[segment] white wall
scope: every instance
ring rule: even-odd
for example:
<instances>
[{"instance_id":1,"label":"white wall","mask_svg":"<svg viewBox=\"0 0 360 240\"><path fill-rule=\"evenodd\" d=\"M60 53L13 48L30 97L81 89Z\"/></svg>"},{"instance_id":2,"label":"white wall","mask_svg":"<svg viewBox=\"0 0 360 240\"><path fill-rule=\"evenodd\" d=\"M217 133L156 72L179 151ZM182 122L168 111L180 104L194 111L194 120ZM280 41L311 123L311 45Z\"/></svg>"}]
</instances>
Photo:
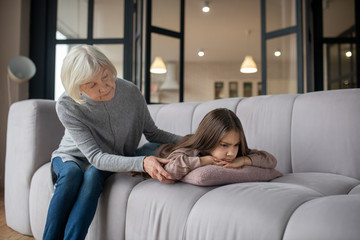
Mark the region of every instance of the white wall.
<instances>
[{"instance_id":1,"label":"white wall","mask_svg":"<svg viewBox=\"0 0 360 240\"><path fill-rule=\"evenodd\" d=\"M251 82L253 87L253 96L257 95L258 88L257 83L261 81L260 65L257 61L258 72L250 74L245 74L240 72L240 68L241 62L206 62L202 63L196 62L185 62L184 83L184 101L186 102L214 100L215 94L214 84L219 81L224 82L224 97L229 97L228 92L229 82L238 82L238 91L239 97L243 97L243 82Z\"/></svg>"},{"instance_id":2,"label":"white wall","mask_svg":"<svg viewBox=\"0 0 360 240\"><path fill-rule=\"evenodd\" d=\"M1 34L0 55L0 187L4 187L4 172L5 162L6 140L7 119L9 106L7 88L7 69L8 63L12 57L20 55L28 56L29 46L29 27L30 5L30 0L0 0L0 30ZM13 84L11 90L14 101L28 98L28 83L26 83L21 85Z\"/></svg>"}]
</instances>

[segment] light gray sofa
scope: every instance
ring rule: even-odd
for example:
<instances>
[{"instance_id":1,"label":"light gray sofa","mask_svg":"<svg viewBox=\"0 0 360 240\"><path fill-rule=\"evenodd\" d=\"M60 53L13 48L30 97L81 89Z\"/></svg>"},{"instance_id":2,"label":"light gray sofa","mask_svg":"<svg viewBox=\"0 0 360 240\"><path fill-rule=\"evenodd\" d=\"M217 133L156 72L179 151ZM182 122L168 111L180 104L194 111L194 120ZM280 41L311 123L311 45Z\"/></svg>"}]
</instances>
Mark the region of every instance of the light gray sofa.
<instances>
[{"instance_id":1,"label":"light gray sofa","mask_svg":"<svg viewBox=\"0 0 360 240\"><path fill-rule=\"evenodd\" d=\"M101 196L95 218L89 230L87 239L104 240L110 239L155 240L165 240L188 239L196 240L249 239L286 239L343 240L360 239L360 89L350 89L302 94L262 96L247 98L232 98L199 103L181 103L165 105L150 105L149 108L156 123L160 128L182 135L194 132L203 116L214 108L225 107L234 111L242 121L250 148L262 149L271 152L278 160L277 169L285 175L270 182L239 183L220 186L202 187L180 182L168 186L155 180L146 180L123 173L114 174L107 180L105 189ZM56 102L48 100L27 100L13 104L9 112L7 140L5 183L5 205L7 225L17 231L41 239L52 191L50 177L50 154L57 147L64 130L57 118L54 107Z\"/></svg>"}]
</instances>

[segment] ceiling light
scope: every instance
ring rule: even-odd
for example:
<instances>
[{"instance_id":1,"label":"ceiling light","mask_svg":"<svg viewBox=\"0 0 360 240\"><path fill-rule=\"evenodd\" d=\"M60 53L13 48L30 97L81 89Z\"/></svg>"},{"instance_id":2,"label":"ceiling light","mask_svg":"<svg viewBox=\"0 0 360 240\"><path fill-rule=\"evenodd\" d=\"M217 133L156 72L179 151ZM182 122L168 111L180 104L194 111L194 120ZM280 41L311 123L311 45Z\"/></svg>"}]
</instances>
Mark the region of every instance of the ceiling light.
<instances>
[{"instance_id":1,"label":"ceiling light","mask_svg":"<svg viewBox=\"0 0 360 240\"><path fill-rule=\"evenodd\" d=\"M210 11L209 2L207 1L206 0L202 9L202 10L204 13L208 13Z\"/></svg>"},{"instance_id":2,"label":"ceiling light","mask_svg":"<svg viewBox=\"0 0 360 240\"><path fill-rule=\"evenodd\" d=\"M352 52L350 51L348 51L344 54L346 54L346 58L347 56L348 58L352 56Z\"/></svg>"},{"instance_id":3,"label":"ceiling light","mask_svg":"<svg viewBox=\"0 0 360 240\"><path fill-rule=\"evenodd\" d=\"M152 73L159 74L163 74L167 72L166 66L162 58L158 56L159 57L155 57L155 58L152 64L151 63L150 72Z\"/></svg>"},{"instance_id":4,"label":"ceiling light","mask_svg":"<svg viewBox=\"0 0 360 240\"><path fill-rule=\"evenodd\" d=\"M241 66L240 71L240 72L245 73L253 73L257 72L257 67L255 62L252 57L253 56L246 56Z\"/></svg>"},{"instance_id":5,"label":"ceiling light","mask_svg":"<svg viewBox=\"0 0 360 240\"><path fill-rule=\"evenodd\" d=\"M275 50L274 52L274 56L279 57L281 55L281 51L279 50Z\"/></svg>"},{"instance_id":6,"label":"ceiling light","mask_svg":"<svg viewBox=\"0 0 360 240\"><path fill-rule=\"evenodd\" d=\"M201 57L202 57L206 54L205 53L203 50L199 50L198 52L198 56Z\"/></svg>"}]
</instances>

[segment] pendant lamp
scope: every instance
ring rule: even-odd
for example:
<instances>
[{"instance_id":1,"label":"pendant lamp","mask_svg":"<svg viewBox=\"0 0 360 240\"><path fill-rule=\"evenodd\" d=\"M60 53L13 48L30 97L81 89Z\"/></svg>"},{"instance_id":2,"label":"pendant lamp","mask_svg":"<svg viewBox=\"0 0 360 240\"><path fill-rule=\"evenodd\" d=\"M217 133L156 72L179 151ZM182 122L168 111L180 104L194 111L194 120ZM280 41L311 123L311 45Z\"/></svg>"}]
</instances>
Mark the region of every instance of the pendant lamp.
<instances>
[{"instance_id":1,"label":"pendant lamp","mask_svg":"<svg viewBox=\"0 0 360 240\"><path fill-rule=\"evenodd\" d=\"M158 56L154 58L154 60L152 64L151 63L150 72L152 73L159 74L163 74L167 72L166 66L162 58Z\"/></svg>"},{"instance_id":2,"label":"pendant lamp","mask_svg":"<svg viewBox=\"0 0 360 240\"><path fill-rule=\"evenodd\" d=\"M253 56L246 56L241 66L240 71L243 73L253 73L257 72L257 67L255 62L252 57Z\"/></svg>"},{"instance_id":3,"label":"pendant lamp","mask_svg":"<svg viewBox=\"0 0 360 240\"><path fill-rule=\"evenodd\" d=\"M240 68L240 72L245 73L253 73L257 72L257 67L255 62L252 56L248 55L249 56L246 56ZM250 29L245 32L247 36L247 43L249 38L251 31ZM249 47L246 48L249 49Z\"/></svg>"}]
</instances>

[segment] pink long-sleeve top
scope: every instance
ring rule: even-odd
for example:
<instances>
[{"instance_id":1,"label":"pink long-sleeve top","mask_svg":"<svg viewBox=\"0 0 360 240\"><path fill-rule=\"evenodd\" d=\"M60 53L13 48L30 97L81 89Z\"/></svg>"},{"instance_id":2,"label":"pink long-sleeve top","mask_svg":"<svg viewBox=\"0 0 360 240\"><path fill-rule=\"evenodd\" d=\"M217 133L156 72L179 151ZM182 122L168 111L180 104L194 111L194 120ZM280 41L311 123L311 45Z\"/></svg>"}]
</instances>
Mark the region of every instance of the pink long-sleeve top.
<instances>
[{"instance_id":1,"label":"pink long-sleeve top","mask_svg":"<svg viewBox=\"0 0 360 240\"><path fill-rule=\"evenodd\" d=\"M179 180L191 171L199 167L200 167L200 151L195 149L185 148L181 148L172 152L167 158L171 161L163 167L174 179ZM256 167L272 169L276 167L277 161L275 157L271 154L265 151L259 151L261 150L252 149L247 157L251 158L252 166Z\"/></svg>"}]
</instances>

